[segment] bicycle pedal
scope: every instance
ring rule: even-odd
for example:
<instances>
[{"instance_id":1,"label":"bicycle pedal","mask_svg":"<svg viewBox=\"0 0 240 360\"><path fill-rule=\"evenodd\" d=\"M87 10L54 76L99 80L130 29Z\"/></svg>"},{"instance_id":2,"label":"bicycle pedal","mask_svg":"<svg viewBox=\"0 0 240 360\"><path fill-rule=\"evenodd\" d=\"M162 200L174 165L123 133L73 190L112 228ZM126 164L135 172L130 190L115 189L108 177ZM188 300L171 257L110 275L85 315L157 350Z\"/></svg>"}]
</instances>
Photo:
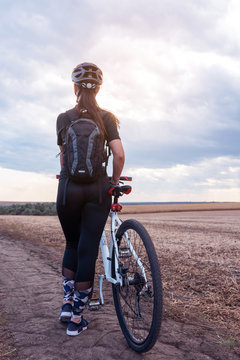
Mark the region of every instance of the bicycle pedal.
<instances>
[{"instance_id":1,"label":"bicycle pedal","mask_svg":"<svg viewBox=\"0 0 240 360\"><path fill-rule=\"evenodd\" d=\"M90 311L95 311L99 310L101 303L100 304L100 299L97 297L93 297L91 298L90 298L88 303L88 307Z\"/></svg>"}]
</instances>

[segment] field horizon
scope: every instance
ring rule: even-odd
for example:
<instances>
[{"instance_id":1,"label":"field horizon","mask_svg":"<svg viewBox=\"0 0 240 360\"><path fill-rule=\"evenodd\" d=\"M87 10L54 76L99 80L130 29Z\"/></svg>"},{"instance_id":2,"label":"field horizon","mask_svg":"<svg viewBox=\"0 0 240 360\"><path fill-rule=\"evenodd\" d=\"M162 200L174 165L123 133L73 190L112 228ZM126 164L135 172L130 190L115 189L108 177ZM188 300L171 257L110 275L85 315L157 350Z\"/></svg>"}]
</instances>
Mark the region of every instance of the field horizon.
<instances>
[{"instance_id":1,"label":"field horizon","mask_svg":"<svg viewBox=\"0 0 240 360\"><path fill-rule=\"evenodd\" d=\"M240 210L240 202L128 202L130 203L120 201L120 203L123 207L121 213L125 214L150 213L172 212L193 211L203 211L226 210ZM0 201L0 206L22 205L29 204L55 204L55 202L37 202L31 201L26 202L20 201Z\"/></svg>"}]
</instances>

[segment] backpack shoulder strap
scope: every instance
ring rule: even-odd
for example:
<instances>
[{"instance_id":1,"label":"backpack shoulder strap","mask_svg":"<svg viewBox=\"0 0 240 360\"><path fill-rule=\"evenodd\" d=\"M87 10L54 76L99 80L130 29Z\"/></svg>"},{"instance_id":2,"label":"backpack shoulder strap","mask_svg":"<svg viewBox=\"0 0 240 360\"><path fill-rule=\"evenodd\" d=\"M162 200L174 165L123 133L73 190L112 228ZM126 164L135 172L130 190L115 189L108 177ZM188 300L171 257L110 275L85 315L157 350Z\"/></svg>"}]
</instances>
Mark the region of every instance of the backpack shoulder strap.
<instances>
[{"instance_id":1,"label":"backpack shoulder strap","mask_svg":"<svg viewBox=\"0 0 240 360\"><path fill-rule=\"evenodd\" d=\"M79 115L75 108L74 108L72 109L71 109L67 111L66 112L67 117L68 117L71 122L78 119L79 117Z\"/></svg>"},{"instance_id":2,"label":"backpack shoulder strap","mask_svg":"<svg viewBox=\"0 0 240 360\"><path fill-rule=\"evenodd\" d=\"M110 157L112 153L108 142L109 141L105 140L106 150L106 160L105 165L106 163L105 167L107 167L109 158ZM101 114L102 118L105 119L103 118L107 116L107 111L103 110L102 109Z\"/></svg>"}]
</instances>

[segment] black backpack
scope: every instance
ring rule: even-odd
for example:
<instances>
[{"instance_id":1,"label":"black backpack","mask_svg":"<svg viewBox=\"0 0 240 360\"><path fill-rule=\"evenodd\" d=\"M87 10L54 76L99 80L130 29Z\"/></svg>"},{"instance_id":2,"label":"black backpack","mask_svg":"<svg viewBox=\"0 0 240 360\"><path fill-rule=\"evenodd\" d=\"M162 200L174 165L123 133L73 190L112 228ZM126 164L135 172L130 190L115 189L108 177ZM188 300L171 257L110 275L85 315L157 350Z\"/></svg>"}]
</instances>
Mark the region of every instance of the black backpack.
<instances>
[{"instance_id":1,"label":"black backpack","mask_svg":"<svg viewBox=\"0 0 240 360\"><path fill-rule=\"evenodd\" d=\"M99 128L93 120L85 117L76 118L76 113L70 112L66 112L71 121L70 125L66 129L64 152L65 152L66 165L69 179L78 183L89 183L97 181L106 171L107 162L110 154L110 150L107 151L105 144L105 140L101 137ZM75 120L71 119L75 117ZM103 166L104 162L106 166Z\"/></svg>"}]
</instances>

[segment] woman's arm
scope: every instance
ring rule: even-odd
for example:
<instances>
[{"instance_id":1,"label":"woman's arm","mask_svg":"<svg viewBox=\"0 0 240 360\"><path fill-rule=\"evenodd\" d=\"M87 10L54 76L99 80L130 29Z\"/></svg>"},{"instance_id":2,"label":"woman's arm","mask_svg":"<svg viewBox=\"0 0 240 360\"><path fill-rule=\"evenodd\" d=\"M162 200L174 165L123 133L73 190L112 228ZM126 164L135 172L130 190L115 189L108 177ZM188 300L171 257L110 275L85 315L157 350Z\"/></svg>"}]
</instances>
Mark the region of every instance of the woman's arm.
<instances>
[{"instance_id":1,"label":"woman's arm","mask_svg":"<svg viewBox=\"0 0 240 360\"><path fill-rule=\"evenodd\" d=\"M63 164L63 147L61 146L59 146L60 150L60 164L62 170Z\"/></svg>"},{"instance_id":2,"label":"woman's arm","mask_svg":"<svg viewBox=\"0 0 240 360\"><path fill-rule=\"evenodd\" d=\"M120 139L116 139L109 142L109 145L113 155L113 172L112 177L110 181L112 184L117 185L119 182L121 174L124 164L125 160L125 156L124 151L121 140Z\"/></svg>"}]
</instances>

